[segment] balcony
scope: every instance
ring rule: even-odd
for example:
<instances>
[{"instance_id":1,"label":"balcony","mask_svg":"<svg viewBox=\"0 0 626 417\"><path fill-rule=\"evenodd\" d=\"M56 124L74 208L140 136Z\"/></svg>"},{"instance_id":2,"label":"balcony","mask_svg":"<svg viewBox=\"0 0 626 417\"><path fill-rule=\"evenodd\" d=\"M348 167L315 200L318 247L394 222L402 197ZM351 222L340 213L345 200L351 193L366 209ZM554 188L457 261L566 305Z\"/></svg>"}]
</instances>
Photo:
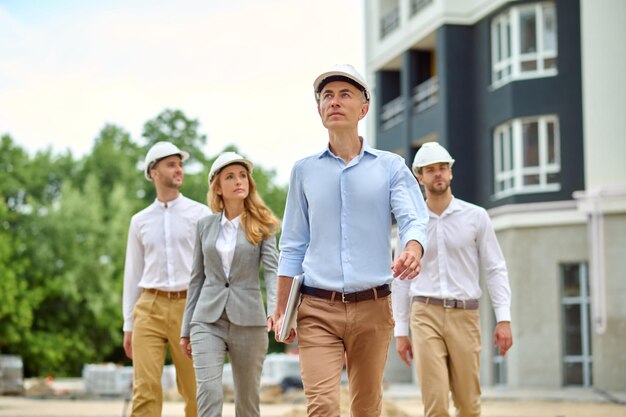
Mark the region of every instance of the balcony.
<instances>
[{"instance_id":1,"label":"balcony","mask_svg":"<svg viewBox=\"0 0 626 417\"><path fill-rule=\"evenodd\" d=\"M435 105L438 101L438 80L437 75L417 85L413 90L413 98L414 114L419 113Z\"/></svg>"},{"instance_id":2,"label":"balcony","mask_svg":"<svg viewBox=\"0 0 626 417\"><path fill-rule=\"evenodd\" d=\"M380 23L380 31L381 29L380 38L382 39L386 37L390 33L397 29L400 25L400 14L399 7L395 7L388 12L382 16Z\"/></svg>"},{"instance_id":3,"label":"balcony","mask_svg":"<svg viewBox=\"0 0 626 417\"><path fill-rule=\"evenodd\" d=\"M382 130L387 130L403 122L404 120L404 112L405 106L403 97L400 96L383 105L381 111L381 126Z\"/></svg>"}]
</instances>

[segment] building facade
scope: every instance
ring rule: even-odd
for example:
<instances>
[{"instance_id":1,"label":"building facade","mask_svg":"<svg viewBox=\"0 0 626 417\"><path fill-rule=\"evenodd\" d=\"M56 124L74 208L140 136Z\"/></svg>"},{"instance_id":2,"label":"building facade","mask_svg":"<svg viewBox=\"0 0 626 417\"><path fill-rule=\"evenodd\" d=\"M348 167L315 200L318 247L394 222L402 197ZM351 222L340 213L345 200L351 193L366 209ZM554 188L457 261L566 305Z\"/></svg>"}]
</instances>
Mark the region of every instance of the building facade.
<instances>
[{"instance_id":1,"label":"building facade","mask_svg":"<svg viewBox=\"0 0 626 417\"><path fill-rule=\"evenodd\" d=\"M489 209L509 268L513 298L512 313L514 348L502 359L492 349L493 313L486 292L481 307L483 343L481 378L484 385L531 387L591 386L604 390L626 391L626 380L620 365L626 364L626 224L626 75L626 50L622 44L625 37L626 2L619 0L561 0L539 1L473 0L365 0L366 72L374 93L367 129L375 146L404 156L409 166L422 143L435 140L446 146L455 159L454 195ZM404 381L409 373L391 359L386 378Z\"/></svg>"}]
</instances>

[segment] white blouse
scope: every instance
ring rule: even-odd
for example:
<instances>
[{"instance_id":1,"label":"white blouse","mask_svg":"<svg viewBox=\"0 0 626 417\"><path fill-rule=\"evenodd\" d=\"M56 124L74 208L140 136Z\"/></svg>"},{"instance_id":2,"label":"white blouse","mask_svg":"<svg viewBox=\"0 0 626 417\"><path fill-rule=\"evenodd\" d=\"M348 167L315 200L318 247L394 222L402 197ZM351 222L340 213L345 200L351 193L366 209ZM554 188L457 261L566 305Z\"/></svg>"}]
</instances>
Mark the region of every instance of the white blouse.
<instances>
[{"instance_id":1,"label":"white blouse","mask_svg":"<svg viewBox=\"0 0 626 417\"><path fill-rule=\"evenodd\" d=\"M238 229L240 221L240 215L232 220L228 220L223 213L220 223L220 229L216 243L216 249L221 259L224 272L228 280L235 249Z\"/></svg>"}]
</instances>

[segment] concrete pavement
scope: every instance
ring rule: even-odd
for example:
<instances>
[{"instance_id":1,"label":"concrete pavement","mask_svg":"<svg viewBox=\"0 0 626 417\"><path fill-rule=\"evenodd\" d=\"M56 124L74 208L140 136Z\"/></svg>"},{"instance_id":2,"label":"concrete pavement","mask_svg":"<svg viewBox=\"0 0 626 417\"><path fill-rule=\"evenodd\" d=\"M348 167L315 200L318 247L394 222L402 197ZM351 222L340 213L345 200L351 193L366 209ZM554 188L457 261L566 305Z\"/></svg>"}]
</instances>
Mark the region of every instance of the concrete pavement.
<instances>
[{"instance_id":1,"label":"concrete pavement","mask_svg":"<svg viewBox=\"0 0 626 417\"><path fill-rule=\"evenodd\" d=\"M626 417L626 393L602 393L592 389L580 388L571 388L554 390L497 388L485 388L483 394L483 417ZM0 397L0 417L121 417L126 410L124 398L94 399L68 399L48 398L42 399L23 397ZM385 391L385 400L393 404L397 417L423 417L421 401L415 385L392 385ZM305 416L303 396L295 394L282 403L261 405L261 415L265 417ZM163 408L163 417L184 417L182 401L166 401ZM235 417L235 412L233 403L225 403L223 417Z\"/></svg>"}]
</instances>

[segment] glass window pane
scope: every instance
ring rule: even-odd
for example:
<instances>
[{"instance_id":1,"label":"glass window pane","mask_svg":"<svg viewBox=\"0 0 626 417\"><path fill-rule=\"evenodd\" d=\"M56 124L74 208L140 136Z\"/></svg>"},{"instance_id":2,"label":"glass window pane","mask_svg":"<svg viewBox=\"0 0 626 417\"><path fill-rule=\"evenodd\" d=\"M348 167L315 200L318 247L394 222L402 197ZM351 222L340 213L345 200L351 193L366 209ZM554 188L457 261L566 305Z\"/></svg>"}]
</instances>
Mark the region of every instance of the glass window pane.
<instances>
[{"instance_id":1,"label":"glass window pane","mask_svg":"<svg viewBox=\"0 0 626 417\"><path fill-rule=\"evenodd\" d=\"M504 130L501 130L499 134L499 140L500 156L499 154L500 161L499 172L503 172L507 169L506 165L505 152L505 135Z\"/></svg>"},{"instance_id":2,"label":"glass window pane","mask_svg":"<svg viewBox=\"0 0 626 417\"><path fill-rule=\"evenodd\" d=\"M582 355L582 345L581 322L581 308L580 304L568 304L564 306L565 339L565 355L569 356Z\"/></svg>"},{"instance_id":3,"label":"glass window pane","mask_svg":"<svg viewBox=\"0 0 626 417\"><path fill-rule=\"evenodd\" d=\"M502 23L500 20L496 26L497 46L497 62L498 62L502 61L503 57L503 45L502 32L503 34L502 27Z\"/></svg>"},{"instance_id":4,"label":"glass window pane","mask_svg":"<svg viewBox=\"0 0 626 417\"><path fill-rule=\"evenodd\" d=\"M544 69L555 69L556 67L556 58L546 58L544 61Z\"/></svg>"},{"instance_id":5,"label":"glass window pane","mask_svg":"<svg viewBox=\"0 0 626 417\"><path fill-rule=\"evenodd\" d=\"M546 122L547 138L547 163L552 164L556 162L556 155L555 124L552 122Z\"/></svg>"},{"instance_id":6,"label":"glass window pane","mask_svg":"<svg viewBox=\"0 0 626 417\"><path fill-rule=\"evenodd\" d=\"M505 56L506 58L510 58L511 54L511 41L510 43L511 35L511 25L509 24L509 20L507 19L505 23L506 32L505 47Z\"/></svg>"},{"instance_id":7,"label":"glass window pane","mask_svg":"<svg viewBox=\"0 0 626 417\"><path fill-rule=\"evenodd\" d=\"M522 127L523 157L523 167L535 167L539 165L538 133L538 122L531 122L529 123L523 123Z\"/></svg>"},{"instance_id":8,"label":"glass window pane","mask_svg":"<svg viewBox=\"0 0 626 417\"><path fill-rule=\"evenodd\" d=\"M535 7L520 10L520 51L522 54L529 53L533 53L537 51L536 44L536 18Z\"/></svg>"},{"instance_id":9,"label":"glass window pane","mask_svg":"<svg viewBox=\"0 0 626 417\"><path fill-rule=\"evenodd\" d=\"M513 125L512 122L509 126L508 135L508 141L507 153L508 163L507 168L508 166L509 170L513 170L514 168L513 155L514 154L513 147Z\"/></svg>"},{"instance_id":10,"label":"glass window pane","mask_svg":"<svg viewBox=\"0 0 626 417\"><path fill-rule=\"evenodd\" d=\"M539 175L537 174L533 175L525 175L523 178L523 184L526 185L538 185L540 181L539 179Z\"/></svg>"},{"instance_id":11,"label":"glass window pane","mask_svg":"<svg viewBox=\"0 0 626 417\"><path fill-rule=\"evenodd\" d=\"M543 43L544 51L548 51L552 52L556 51L557 34L556 29L556 13L554 5L549 5L543 7Z\"/></svg>"},{"instance_id":12,"label":"glass window pane","mask_svg":"<svg viewBox=\"0 0 626 417\"><path fill-rule=\"evenodd\" d=\"M562 265L562 291L564 297L576 297L580 295L580 270L579 265Z\"/></svg>"},{"instance_id":13,"label":"glass window pane","mask_svg":"<svg viewBox=\"0 0 626 417\"><path fill-rule=\"evenodd\" d=\"M583 380L582 363L565 363L565 385L583 385Z\"/></svg>"},{"instance_id":14,"label":"glass window pane","mask_svg":"<svg viewBox=\"0 0 626 417\"><path fill-rule=\"evenodd\" d=\"M560 180L560 176L558 172L557 173L553 173L547 174L547 183L550 184L558 184Z\"/></svg>"},{"instance_id":15,"label":"glass window pane","mask_svg":"<svg viewBox=\"0 0 626 417\"><path fill-rule=\"evenodd\" d=\"M523 72L536 71L537 69L537 62L536 60L532 60L530 61L522 61L521 64L521 71Z\"/></svg>"},{"instance_id":16,"label":"glass window pane","mask_svg":"<svg viewBox=\"0 0 626 417\"><path fill-rule=\"evenodd\" d=\"M591 305L589 301L585 301L584 307L586 310L586 315L587 319L586 328L589 329L593 328L592 327L591 322ZM590 338L589 330L588 330L587 341L588 346L587 347L587 351L589 352L590 358L591 360L592 354L592 349L593 345L589 342ZM588 278L586 281L588 286L589 281ZM589 294L588 291L587 294Z\"/></svg>"}]
</instances>

